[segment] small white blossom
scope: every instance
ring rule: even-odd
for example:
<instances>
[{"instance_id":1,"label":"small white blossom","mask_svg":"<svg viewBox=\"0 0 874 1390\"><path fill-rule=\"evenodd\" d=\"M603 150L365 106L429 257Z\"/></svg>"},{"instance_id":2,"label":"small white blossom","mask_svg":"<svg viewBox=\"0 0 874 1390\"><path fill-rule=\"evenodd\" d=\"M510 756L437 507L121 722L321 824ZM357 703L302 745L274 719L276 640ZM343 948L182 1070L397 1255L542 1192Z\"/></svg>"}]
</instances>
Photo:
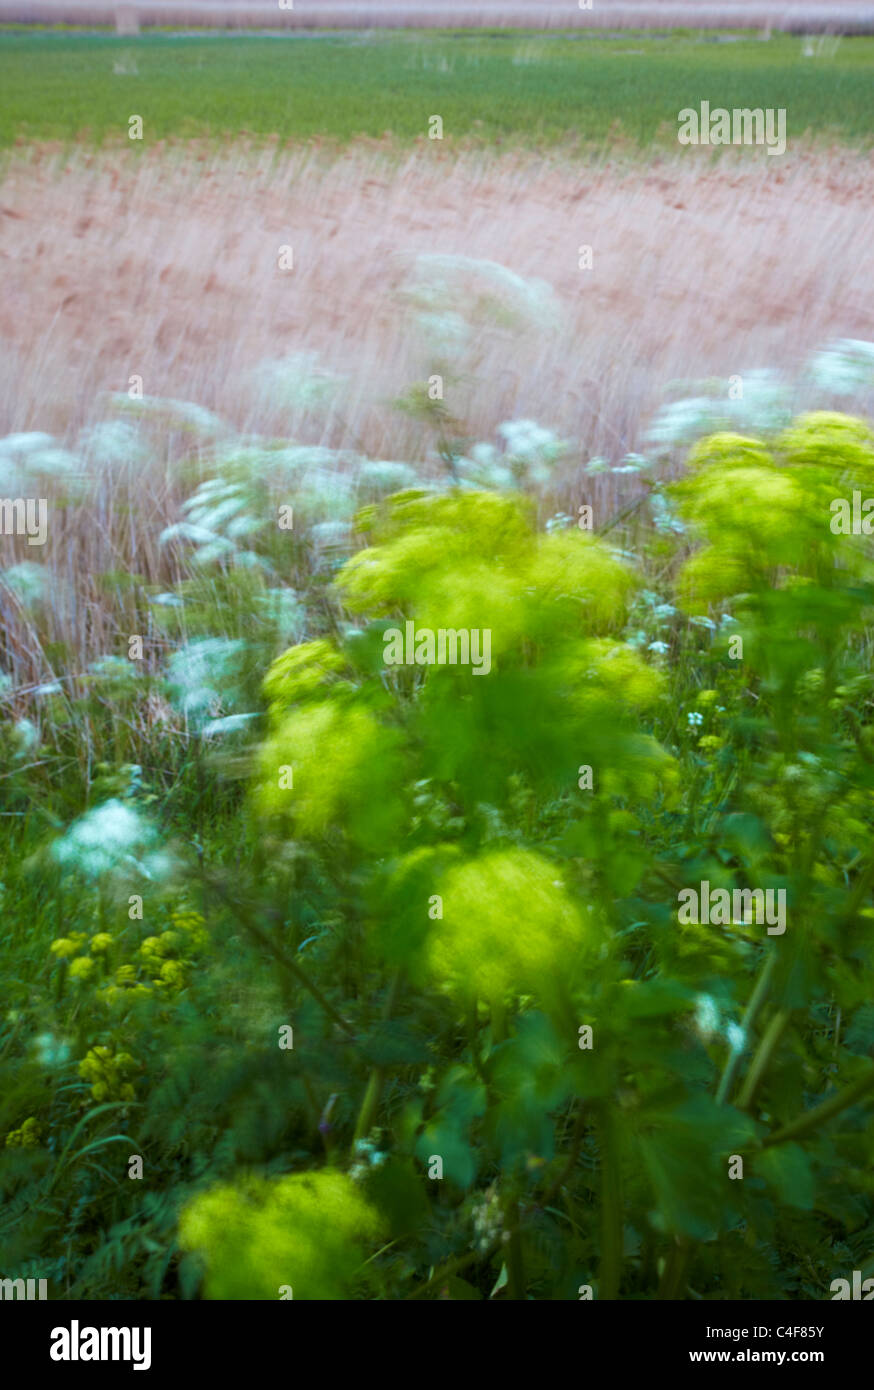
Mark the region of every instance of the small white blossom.
<instances>
[{"instance_id":1,"label":"small white blossom","mask_svg":"<svg viewBox=\"0 0 874 1390\"><path fill-rule=\"evenodd\" d=\"M133 808L118 798L114 798L91 809L72 823L62 837L55 841L51 848L52 857L65 869L77 871L90 879L96 879L119 867L134 867L152 877L153 873L142 862L144 854L155 842L157 833L153 826Z\"/></svg>"},{"instance_id":2,"label":"small white blossom","mask_svg":"<svg viewBox=\"0 0 874 1390\"><path fill-rule=\"evenodd\" d=\"M18 748L18 755L23 756L30 753L39 745L39 731L32 721L26 718L21 718L14 724L14 733Z\"/></svg>"},{"instance_id":3,"label":"small white blossom","mask_svg":"<svg viewBox=\"0 0 874 1390\"><path fill-rule=\"evenodd\" d=\"M204 720L208 717L215 717L215 711L221 702L234 696L245 646L241 641L221 638L205 638L189 643L172 654L168 664L167 677L173 701L183 714L195 720Z\"/></svg>"},{"instance_id":4,"label":"small white blossom","mask_svg":"<svg viewBox=\"0 0 874 1390\"><path fill-rule=\"evenodd\" d=\"M861 340L844 339L831 345L816 355L810 364L810 371L822 389L841 395L848 395L871 386L874 382L874 343Z\"/></svg>"},{"instance_id":5,"label":"small white blossom","mask_svg":"<svg viewBox=\"0 0 874 1390\"><path fill-rule=\"evenodd\" d=\"M34 1047L39 1064L50 1069L63 1067L69 1059L71 1054L70 1044L48 1032L34 1038Z\"/></svg>"},{"instance_id":6,"label":"small white blossom","mask_svg":"<svg viewBox=\"0 0 874 1390\"><path fill-rule=\"evenodd\" d=\"M720 1012L716 1000L710 994L700 994L696 999L695 1025L698 1031L706 1040L720 1031Z\"/></svg>"}]
</instances>

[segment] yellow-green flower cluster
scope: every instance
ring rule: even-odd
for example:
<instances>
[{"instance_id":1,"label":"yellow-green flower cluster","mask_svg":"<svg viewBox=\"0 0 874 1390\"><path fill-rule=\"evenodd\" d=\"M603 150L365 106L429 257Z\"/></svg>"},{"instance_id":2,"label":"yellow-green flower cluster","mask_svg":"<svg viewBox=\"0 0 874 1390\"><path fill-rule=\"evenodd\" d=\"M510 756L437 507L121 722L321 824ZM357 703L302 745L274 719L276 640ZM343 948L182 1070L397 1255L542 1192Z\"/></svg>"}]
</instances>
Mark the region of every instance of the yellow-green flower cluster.
<instances>
[{"instance_id":1,"label":"yellow-green flower cluster","mask_svg":"<svg viewBox=\"0 0 874 1390\"><path fill-rule=\"evenodd\" d=\"M301 834L317 836L342 823L352 837L365 846L380 845L391 834L397 814L393 794L400 772L397 749L400 739L396 732L380 723L367 709L324 702L306 704L286 714L260 750L261 777L258 798L264 812L290 817Z\"/></svg>"},{"instance_id":2,"label":"yellow-green flower cluster","mask_svg":"<svg viewBox=\"0 0 874 1390\"><path fill-rule=\"evenodd\" d=\"M35 1117L28 1117L19 1128L9 1132L6 1137L5 1146L9 1148L17 1147L26 1148L38 1147L41 1141L41 1126Z\"/></svg>"},{"instance_id":3,"label":"yellow-green flower cluster","mask_svg":"<svg viewBox=\"0 0 874 1390\"><path fill-rule=\"evenodd\" d=\"M182 933L190 951L202 950L209 945L209 935L203 915L194 910L173 910L170 915L173 930Z\"/></svg>"},{"instance_id":4,"label":"yellow-green flower cluster","mask_svg":"<svg viewBox=\"0 0 874 1390\"><path fill-rule=\"evenodd\" d=\"M789 466L811 469L821 469L833 479L842 476L860 486L869 485L874 477L874 433L866 421L837 412L817 411L802 415L787 428L777 441L777 448Z\"/></svg>"},{"instance_id":5,"label":"yellow-green flower cluster","mask_svg":"<svg viewBox=\"0 0 874 1390\"><path fill-rule=\"evenodd\" d=\"M874 475L874 437L866 423L830 412L819 412L800 417L777 441L773 452L760 440L722 433L700 441L688 455L686 476L672 487L685 519L706 544L685 563L678 580L678 593L685 606L693 610L759 589L770 589L786 583L785 574L819 581L833 572L839 539L830 530L830 504L842 479L848 484ZM842 547L841 564L852 559L852 548Z\"/></svg>"},{"instance_id":6,"label":"yellow-green flower cluster","mask_svg":"<svg viewBox=\"0 0 874 1390\"><path fill-rule=\"evenodd\" d=\"M370 518L372 544L345 563L335 583L344 607L370 621L359 650L370 665L386 664L386 678L353 689L340 675L346 661L324 641L301 644L276 660L263 685L270 704L270 732L261 749L256 799L261 813L289 820L297 838L321 838L341 831L357 847L380 853L410 819L399 793L414 760L421 757L436 782L456 786L460 802L492 804L502 795L507 776L521 769L530 780L555 784L575 772L565 749L575 746L579 765L599 759L599 787L619 792L642 783L649 793L672 779L670 760L654 741L637 734L639 710L660 700L664 684L650 663L617 640L637 578L623 558L597 538L578 530L540 534L529 498L460 488L447 493L397 496L386 501ZM490 665L472 672L470 662L419 657L414 671L385 660L387 629L408 622L427 632L488 632ZM415 731L392 718L394 697L413 694ZM487 736L496 751L483 760L480 751Z\"/></svg>"},{"instance_id":7,"label":"yellow-green flower cluster","mask_svg":"<svg viewBox=\"0 0 874 1390\"><path fill-rule=\"evenodd\" d=\"M627 601L636 582L633 572L599 541L575 529L539 537L533 554L519 581L526 594L528 613L526 620L528 631L536 633L539 639L554 633L557 637L564 631L571 635L583 632L603 634L621 624L625 615Z\"/></svg>"},{"instance_id":8,"label":"yellow-green flower cluster","mask_svg":"<svg viewBox=\"0 0 874 1390\"><path fill-rule=\"evenodd\" d=\"M300 644L287 650L273 662L263 682L263 690L268 702L271 717L275 718L296 704L312 698L321 698L338 682L339 674L345 667L345 660L324 639Z\"/></svg>"},{"instance_id":9,"label":"yellow-green flower cluster","mask_svg":"<svg viewBox=\"0 0 874 1390\"><path fill-rule=\"evenodd\" d=\"M82 990L92 988L91 999L113 1008L131 1001L177 994L187 983L191 964L210 943L205 921L201 914L186 907L171 911L169 929L147 937L137 946L129 932L116 936L106 931L97 932L89 940L86 932L73 932L52 942L50 953L66 967L67 976ZM90 1048L78 1068L80 1076L90 1083L90 1093L94 1102L135 1100L133 1079L137 1067L131 1054L106 1045L96 1045ZM123 951L129 958L118 961L118 955Z\"/></svg>"},{"instance_id":10,"label":"yellow-green flower cluster","mask_svg":"<svg viewBox=\"0 0 874 1390\"><path fill-rule=\"evenodd\" d=\"M256 1178L214 1188L193 1199L182 1211L178 1238L183 1249L200 1253L206 1265L205 1292L208 1299L233 1300L277 1299L283 1286L291 1286L294 1300L340 1299L348 1295L357 1271L380 1234L380 1216L348 1175L330 1170L289 1175L272 1181Z\"/></svg>"},{"instance_id":11,"label":"yellow-green flower cluster","mask_svg":"<svg viewBox=\"0 0 874 1390\"><path fill-rule=\"evenodd\" d=\"M91 1095L96 1102L112 1100L133 1101L135 1097L135 1090L130 1078L136 1073L137 1065L132 1056L127 1052L114 1053L109 1046L95 1046L90 1049L78 1068L80 1076L91 1083Z\"/></svg>"},{"instance_id":12,"label":"yellow-green flower cluster","mask_svg":"<svg viewBox=\"0 0 874 1390\"><path fill-rule=\"evenodd\" d=\"M380 615L405 610L414 613L419 626L435 629L489 629L493 661L517 646L524 635L526 618L519 572L532 553L532 535L521 499L473 492L460 495L389 500L380 519L381 544L360 551L345 564L336 581L344 605L356 613Z\"/></svg>"},{"instance_id":13,"label":"yellow-green flower cluster","mask_svg":"<svg viewBox=\"0 0 874 1390\"><path fill-rule=\"evenodd\" d=\"M82 949L88 935L83 932L75 932L66 937L58 938L51 943L50 951L57 959L66 959L76 956Z\"/></svg>"},{"instance_id":14,"label":"yellow-green flower cluster","mask_svg":"<svg viewBox=\"0 0 874 1390\"><path fill-rule=\"evenodd\" d=\"M633 574L604 544L579 530L540 535L534 530L528 499L485 492L388 500L376 535L380 543L356 554L344 567L336 582L345 604L353 612L381 614L406 608L425 628L490 629L493 659L514 651L525 638L542 641L564 634L604 633L622 622L627 598L635 581Z\"/></svg>"},{"instance_id":15,"label":"yellow-green flower cluster","mask_svg":"<svg viewBox=\"0 0 874 1390\"><path fill-rule=\"evenodd\" d=\"M723 470L738 468L771 468L774 462L767 448L761 441L729 432L719 432L697 442L689 452L686 462L687 469L692 473L716 466Z\"/></svg>"},{"instance_id":16,"label":"yellow-green flower cluster","mask_svg":"<svg viewBox=\"0 0 874 1390\"><path fill-rule=\"evenodd\" d=\"M575 646L565 660L570 685L577 694L577 702L590 714L592 703L607 704L614 713L624 705L643 711L652 706L665 690L663 674L646 663L634 649L624 644L606 639L593 639Z\"/></svg>"},{"instance_id":17,"label":"yellow-green flower cluster","mask_svg":"<svg viewBox=\"0 0 874 1390\"><path fill-rule=\"evenodd\" d=\"M193 958L207 946L209 939L204 917L199 912L187 910L174 910L171 914L171 928L146 938L140 945L132 962L126 962L116 969L113 981L103 986L98 992L100 998L112 1007L126 998L141 998L164 992L174 993L182 989L187 982Z\"/></svg>"},{"instance_id":18,"label":"yellow-green flower cluster","mask_svg":"<svg viewBox=\"0 0 874 1390\"><path fill-rule=\"evenodd\" d=\"M80 956L71 961L69 968L69 974L71 979L78 980L87 980L95 969L95 964L94 960L86 956Z\"/></svg>"},{"instance_id":19,"label":"yellow-green flower cluster","mask_svg":"<svg viewBox=\"0 0 874 1390\"><path fill-rule=\"evenodd\" d=\"M87 932L74 932L65 937L59 938L51 943L50 951L58 960L70 960L69 974L72 979L85 980L89 978L95 969L95 961L90 957L104 955L115 945L112 935L106 932L97 933L88 941ZM91 956L84 954L85 950L90 950Z\"/></svg>"},{"instance_id":20,"label":"yellow-green flower cluster","mask_svg":"<svg viewBox=\"0 0 874 1390\"><path fill-rule=\"evenodd\" d=\"M443 918L429 935L427 951L433 973L450 984L454 991L491 1001L499 1000L509 991L535 994L553 990L562 978L566 979L595 942L595 928L582 916L559 879L557 867L538 854L519 849L493 851L449 870L442 885Z\"/></svg>"},{"instance_id":21,"label":"yellow-green flower cluster","mask_svg":"<svg viewBox=\"0 0 874 1390\"><path fill-rule=\"evenodd\" d=\"M354 612L382 612L409 604L422 624L436 626L462 626L455 604L464 604L472 575L490 574L490 584L476 586L480 602L487 601L491 587L503 570L512 577L531 555L530 503L520 497L478 491L472 492L392 498L381 509L373 530L376 545L359 552L344 566L337 582L347 607ZM485 612L473 626L496 627ZM451 585L435 606L435 584L441 588ZM432 614L440 621L429 622Z\"/></svg>"},{"instance_id":22,"label":"yellow-green flower cluster","mask_svg":"<svg viewBox=\"0 0 874 1390\"><path fill-rule=\"evenodd\" d=\"M715 735L704 735L698 741L697 746L703 753L715 753L725 745L725 738Z\"/></svg>"},{"instance_id":23,"label":"yellow-green flower cluster","mask_svg":"<svg viewBox=\"0 0 874 1390\"><path fill-rule=\"evenodd\" d=\"M124 944L107 931L98 932L89 939L86 932L73 932L52 942L49 950L57 960L67 962L68 976L81 987L90 982L103 981L96 987L95 998L113 1007L126 999L150 997L156 992L178 992L187 983L191 961L208 946L209 938L204 918L200 913L185 908L171 911L171 928L159 934L147 937L134 951L132 959L120 962L112 973L109 956Z\"/></svg>"}]
</instances>

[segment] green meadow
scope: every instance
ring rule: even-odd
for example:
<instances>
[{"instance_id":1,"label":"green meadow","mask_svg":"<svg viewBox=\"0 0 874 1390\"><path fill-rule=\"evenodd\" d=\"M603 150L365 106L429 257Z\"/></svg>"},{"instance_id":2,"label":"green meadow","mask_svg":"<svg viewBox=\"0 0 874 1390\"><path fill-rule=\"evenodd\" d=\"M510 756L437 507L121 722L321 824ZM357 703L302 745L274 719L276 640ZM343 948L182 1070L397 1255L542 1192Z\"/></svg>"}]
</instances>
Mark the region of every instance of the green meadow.
<instances>
[{"instance_id":1,"label":"green meadow","mask_svg":"<svg viewBox=\"0 0 874 1390\"><path fill-rule=\"evenodd\" d=\"M766 42L754 37L630 32L622 37L480 33L321 33L296 36L182 35L156 31L131 39L107 34L8 30L0 34L0 141L88 139L100 143L126 137L130 114L143 115L146 139L276 135L288 141L318 137L347 141L359 136L408 140L427 135L429 116L441 115L445 137L539 146L566 143L588 147L619 143L642 148L675 142L678 110L706 99L715 107L786 107L788 135L866 144L870 139L874 38L843 39L834 52L805 57L801 38L779 35Z\"/></svg>"}]
</instances>

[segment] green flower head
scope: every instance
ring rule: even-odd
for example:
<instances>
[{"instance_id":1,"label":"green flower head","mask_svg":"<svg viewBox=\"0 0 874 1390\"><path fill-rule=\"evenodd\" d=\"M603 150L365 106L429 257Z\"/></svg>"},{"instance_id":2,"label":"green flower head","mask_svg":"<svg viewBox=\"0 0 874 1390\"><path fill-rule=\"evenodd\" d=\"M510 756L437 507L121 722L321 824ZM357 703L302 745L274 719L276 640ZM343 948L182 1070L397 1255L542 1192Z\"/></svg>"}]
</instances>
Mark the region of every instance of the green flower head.
<instances>
[{"instance_id":1,"label":"green flower head","mask_svg":"<svg viewBox=\"0 0 874 1390\"><path fill-rule=\"evenodd\" d=\"M50 948L51 953L59 959L69 958L77 954L85 940L85 932L72 933L69 937L59 938L52 942Z\"/></svg>"},{"instance_id":2,"label":"green flower head","mask_svg":"<svg viewBox=\"0 0 874 1390\"><path fill-rule=\"evenodd\" d=\"M874 478L874 433L869 425L863 420L836 412L818 411L801 415L778 439L777 446L789 466L823 470L832 475L844 475L861 483L870 483Z\"/></svg>"},{"instance_id":3,"label":"green flower head","mask_svg":"<svg viewBox=\"0 0 874 1390\"><path fill-rule=\"evenodd\" d=\"M270 1182L257 1177L213 1188L193 1199L183 1210L178 1231L181 1247L200 1254L205 1264L205 1293L209 1299L234 1300L277 1299L282 1286L292 1287L294 1300L343 1300L354 1286L357 1271L379 1236L381 1227L379 1215L349 1176L332 1170L289 1175Z\"/></svg>"},{"instance_id":4,"label":"green flower head","mask_svg":"<svg viewBox=\"0 0 874 1390\"><path fill-rule=\"evenodd\" d=\"M275 720L292 707L304 701L324 698L330 688L337 683L346 663L343 658L324 639L296 645L283 653L272 664L263 682L263 690L269 705L271 717Z\"/></svg>"},{"instance_id":5,"label":"green flower head","mask_svg":"<svg viewBox=\"0 0 874 1390\"><path fill-rule=\"evenodd\" d=\"M87 979L95 969L95 961L89 957L79 957L71 962L69 969L70 978L83 980Z\"/></svg>"},{"instance_id":6,"label":"green flower head","mask_svg":"<svg viewBox=\"0 0 874 1390\"><path fill-rule=\"evenodd\" d=\"M716 465L722 469L741 467L765 468L774 466L774 459L761 441L728 432L721 432L709 436L697 442L690 451L686 461L686 468L693 473Z\"/></svg>"},{"instance_id":7,"label":"green flower head","mask_svg":"<svg viewBox=\"0 0 874 1390\"><path fill-rule=\"evenodd\" d=\"M435 605L434 590L466 572L490 573L493 581L502 568L511 576L530 552L531 533L527 502L519 496L502 497L492 493L474 491L447 495L391 499L374 534L379 543L356 554L342 569L336 583L345 605L351 612L380 614L409 604L422 622ZM457 583L454 592L460 596L463 586ZM489 626L484 617L475 626ZM440 625L451 626L448 615Z\"/></svg>"},{"instance_id":8,"label":"green flower head","mask_svg":"<svg viewBox=\"0 0 874 1390\"><path fill-rule=\"evenodd\" d=\"M325 833L338 824L344 825L351 840L366 847L384 845L400 811L394 794L399 774L399 735L383 725L366 709L324 702L303 707L289 714L262 747L260 759L261 777L258 794L263 812L289 817L300 834L314 837Z\"/></svg>"},{"instance_id":9,"label":"green flower head","mask_svg":"<svg viewBox=\"0 0 874 1390\"><path fill-rule=\"evenodd\" d=\"M635 582L634 574L603 543L576 530L555 532L540 539L525 577L525 584L532 587L535 612L532 629L539 634L546 628L554 629L558 620L570 633L583 631L603 633L622 623L625 613L627 600Z\"/></svg>"},{"instance_id":10,"label":"green flower head","mask_svg":"<svg viewBox=\"0 0 874 1390\"><path fill-rule=\"evenodd\" d=\"M572 974L582 955L595 941L595 930L585 920L560 881L557 868L538 854L518 849L494 851L449 870L442 884L443 918L429 936L428 953L432 971L459 992L495 1001L509 991L528 993L553 989L559 980Z\"/></svg>"}]
</instances>

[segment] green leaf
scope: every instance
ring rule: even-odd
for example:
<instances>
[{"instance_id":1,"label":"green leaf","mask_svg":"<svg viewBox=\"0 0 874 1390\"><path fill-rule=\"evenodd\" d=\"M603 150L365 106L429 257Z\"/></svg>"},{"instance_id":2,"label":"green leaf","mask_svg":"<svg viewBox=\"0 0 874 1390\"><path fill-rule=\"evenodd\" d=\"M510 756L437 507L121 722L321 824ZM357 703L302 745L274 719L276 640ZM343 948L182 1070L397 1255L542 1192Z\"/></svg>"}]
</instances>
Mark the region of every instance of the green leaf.
<instances>
[{"instance_id":1,"label":"green leaf","mask_svg":"<svg viewBox=\"0 0 874 1390\"><path fill-rule=\"evenodd\" d=\"M427 1221L429 1208L421 1173L415 1169L411 1160L392 1158L382 1165L372 1168L367 1176L366 1185L368 1196L386 1215L390 1232L394 1238L413 1234Z\"/></svg>"},{"instance_id":2,"label":"green leaf","mask_svg":"<svg viewBox=\"0 0 874 1390\"><path fill-rule=\"evenodd\" d=\"M712 1239L733 1214L733 1185L728 1176L728 1157L733 1153L741 1153L755 1138L755 1126L750 1117L728 1106L718 1106L709 1096L700 1096L667 1111L649 1111L645 1117L646 1128L636 1140L657 1201L656 1224L663 1230L701 1240Z\"/></svg>"},{"instance_id":3,"label":"green leaf","mask_svg":"<svg viewBox=\"0 0 874 1390\"><path fill-rule=\"evenodd\" d=\"M358 1047L362 1058L372 1066L387 1067L400 1067L408 1065L426 1065L432 1058L431 1050L426 1040L403 1022L388 1021L381 1023L361 1039Z\"/></svg>"},{"instance_id":4,"label":"green leaf","mask_svg":"<svg viewBox=\"0 0 874 1390\"><path fill-rule=\"evenodd\" d=\"M446 1109L458 1123L466 1128L477 1118L485 1114L488 1100L485 1087L479 1077L465 1066L458 1065L449 1069L445 1075L437 1091L437 1101L439 1106Z\"/></svg>"},{"instance_id":5,"label":"green leaf","mask_svg":"<svg viewBox=\"0 0 874 1390\"><path fill-rule=\"evenodd\" d=\"M490 1293L489 1297L492 1298L500 1291L508 1285L508 1273L506 1265L502 1265L500 1273L496 1282Z\"/></svg>"},{"instance_id":6,"label":"green leaf","mask_svg":"<svg viewBox=\"0 0 874 1390\"><path fill-rule=\"evenodd\" d=\"M468 1189L474 1181L477 1173L477 1160L474 1150L450 1119L443 1119L430 1124L418 1138L415 1151L418 1159L428 1168L431 1158L435 1156L442 1159L444 1176L461 1188Z\"/></svg>"},{"instance_id":7,"label":"green leaf","mask_svg":"<svg viewBox=\"0 0 874 1390\"><path fill-rule=\"evenodd\" d=\"M677 982L659 977L644 981L623 980L618 999L623 1015L629 1019L671 1015L688 1010L694 1002L696 992Z\"/></svg>"},{"instance_id":8,"label":"green leaf","mask_svg":"<svg viewBox=\"0 0 874 1390\"><path fill-rule=\"evenodd\" d=\"M762 1176L775 1191L781 1203L809 1211L814 1205L816 1183L810 1162L800 1145L789 1143L765 1150L755 1158L755 1173Z\"/></svg>"},{"instance_id":9,"label":"green leaf","mask_svg":"<svg viewBox=\"0 0 874 1390\"><path fill-rule=\"evenodd\" d=\"M858 1055L869 1055L874 1047L874 1004L865 1004L857 1010L844 1038L844 1043L848 1050Z\"/></svg>"},{"instance_id":10,"label":"green leaf","mask_svg":"<svg viewBox=\"0 0 874 1390\"><path fill-rule=\"evenodd\" d=\"M720 830L722 839L746 859L755 860L768 853L771 847L771 838L766 824L761 818L752 814L743 812L729 814L721 821Z\"/></svg>"}]
</instances>

